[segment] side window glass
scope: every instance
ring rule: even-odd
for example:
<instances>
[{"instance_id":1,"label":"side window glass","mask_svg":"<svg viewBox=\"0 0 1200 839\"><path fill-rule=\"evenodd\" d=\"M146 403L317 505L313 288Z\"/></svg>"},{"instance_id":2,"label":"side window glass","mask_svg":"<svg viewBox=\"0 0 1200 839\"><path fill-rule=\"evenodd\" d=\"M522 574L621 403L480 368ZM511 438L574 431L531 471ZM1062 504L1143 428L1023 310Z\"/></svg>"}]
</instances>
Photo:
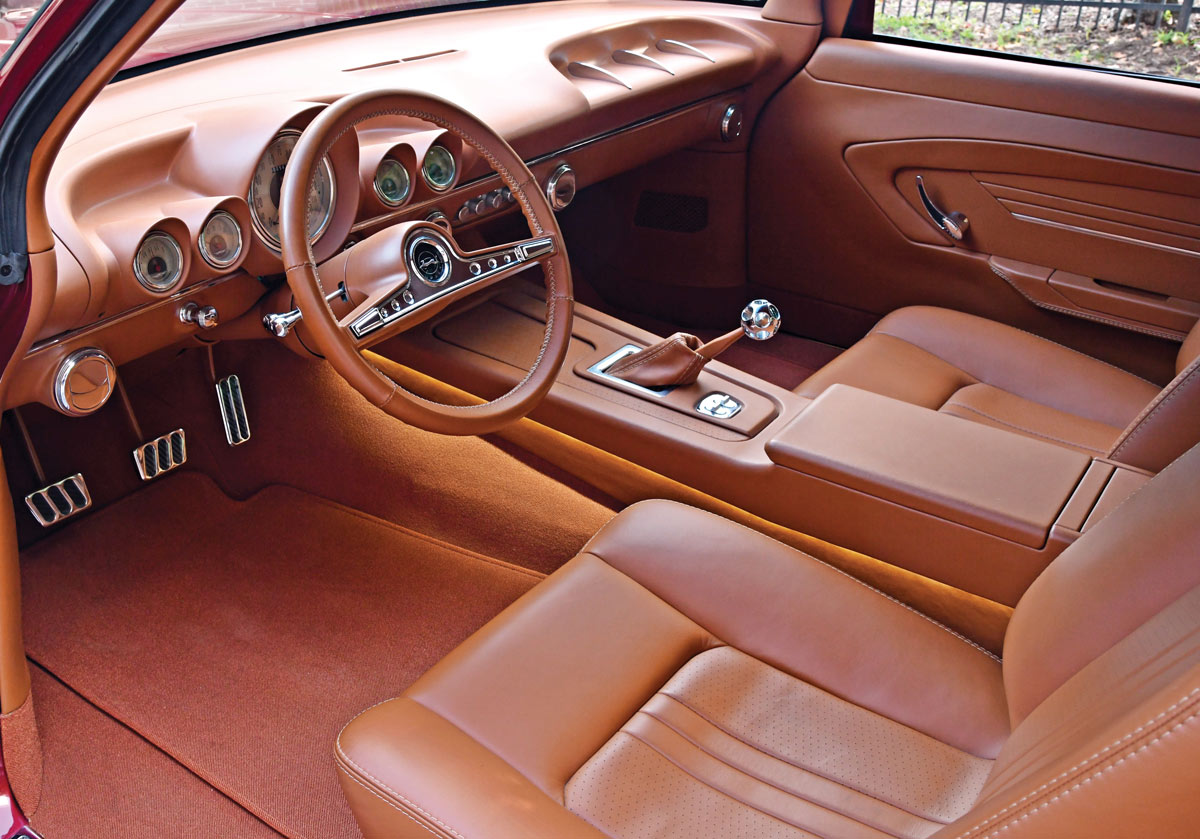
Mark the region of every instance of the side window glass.
<instances>
[{"instance_id":1,"label":"side window glass","mask_svg":"<svg viewBox=\"0 0 1200 839\"><path fill-rule=\"evenodd\" d=\"M1200 80L1200 0L1161 0L1058 2L1024 3L981 0L877 0L874 13L874 34L955 45L1075 63L1082 65L1190 80Z\"/></svg>"}]
</instances>

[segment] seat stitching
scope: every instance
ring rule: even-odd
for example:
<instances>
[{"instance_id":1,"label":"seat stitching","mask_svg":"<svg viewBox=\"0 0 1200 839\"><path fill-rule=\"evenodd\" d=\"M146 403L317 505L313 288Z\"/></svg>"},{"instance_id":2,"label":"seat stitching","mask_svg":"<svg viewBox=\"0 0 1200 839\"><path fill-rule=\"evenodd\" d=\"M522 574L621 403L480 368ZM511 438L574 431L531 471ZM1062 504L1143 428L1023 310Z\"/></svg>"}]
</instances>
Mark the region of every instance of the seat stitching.
<instances>
[{"instance_id":1,"label":"seat stitching","mask_svg":"<svg viewBox=\"0 0 1200 839\"><path fill-rule=\"evenodd\" d=\"M1126 753L1112 763L1100 769L1088 777L1078 781L1070 787L1061 791L1004 825L994 830L982 839L991 839L1014 825L1047 808L1053 804L1096 780L1106 773L1115 770L1127 761L1172 735L1200 716L1200 711L1195 711L1170 728L1134 749Z\"/></svg>"},{"instance_id":2,"label":"seat stitching","mask_svg":"<svg viewBox=\"0 0 1200 839\"><path fill-rule=\"evenodd\" d=\"M1163 407L1183 391L1188 381L1200 368L1200 356L1190 366L1189 370L1179 378L1177 384L1173 383L1164 388L1143 412L1129 427L1133 430L1125 435L1121 441L1112 452L1114 459L1126 445L1149 425L1149 420Z\"/></svg>"},{"instance_id":3,"label":"seat stitching","mask_svg":"<svg viewBox=\"0 0 1200 839\"><path fill-rule=\"evenodd\" d=\"M1032 435L1040 438L1087 450L1102 455L1106 453L1104 450L1040 432L1015 423L1010 422L973 407L952 399L943 405L943 410L948 407L959 408L977 414L1000 424Z\"/></svg>"},{"instance_id":4,"label":"seat stitching","mask_svg":"<svg viewBox=\"0 0 1200 839\"><path fill-rule=\"evenodd\" d=\"M429 833L435 836L444 837L446 834L434 830L406 809L381 794L367 785L348 771L344 773L346 777L366 791L397 811ZM451 831L453 836L461 836L457 832Z\"/></svg>"},{"instance_id":5,"label":"seat stitching","mask_svg":"<svg viewBox=\"0 0 1200 839\"><path fill-rule=\"evenodd\" d=\"M420 814L458 839L466 839L462 835L430 813L426 811L374 776L350 758L343 749L341 745L341 733L339 733L336 743L336 751L342 761L375 784L381 789L386 791L412 810Z\"/></svg>"},{"instance_id":6,"label":"seat stitching","mask_svg":"<svg viewBox=\"0 0 1200 839\"><path fill-rule=\"evenodd\" d=\"M919 814L898 803L882 798L850 783L826 774L817 769L789 759L767 748L739 736L680 698L660 691L659 695L679 704L724 734L748 747L798 769L819 777L878 802L894 808L914 817L930 823L945 825L950 823ZM802 795L782 788L745 770L740 769L704 747L665 720L648 711L643 707L640 711L674 731L704 753L740 772L787 793L865 824L862 820L829 805L822 804ZM880 830L886 829L877 825L870 825ZM875 713L864 708L867 713Z\"/></svg>"},{"instance_id":7,"label":"seat stitching","mask_svg":"<svg viewBox=\"0 0 1200 839\"><path fill-rule=\"evenodd\" d=\"M807 559L819 563L872 592L922 618L947 633L977 650L997 662L1001 662L1001 658L982 646L926 614L839 568L804 551L786 544L775 538L740 523L706 511L700 511L755 535L769 540ZM601 529L582 549L580 553L590 553L603 561L603 557L590 548L591 544L618 519L619 514L605 524ZM661 498L664 502L691 509L700 509ZM648 502L648 500L632 505L628 509Z\"/></svg>"},{"instance_id":8,"label":"seat stitching","mask_svg":"<svg viewBox=\"0 0 1200 839\"><path fill-rule=\"evenodd\" d=\"M959 834L959 839L984 828L1002 818L1004 814L1019 807L1024 803L1037 796L1056 784L1134 738L1200 694L1200 687L1193 689L1149 720L1091 755L1081 760L1061 773L967 830ZM1175 727L1179 727L1200 713L1195 712Z\"/></svg>"},{"instance_id":9,"label":"seat stitching","mask_svg":"<svg viewBox=\"0 0 1200 839\"><path fill-rule=\"evenodd\" d=\"M1178 333L1135 324L1102 316L1098 314L1060 306L1039 300L1030 295L1003 271L989 261L988 267L1029 302L1038 307L1075 317L1101 323L1123 329L1177 342L1183 341ZM1056 342L1028 332L1026 334L1054 343ZM1074 352L1078 351L1060 344L1063 348Z\"/></svg>"},{"instance_id":10,"label":"seat stitching","mask_svg":"<svg viewBox=\"0 0 1200 839\"><path fill-rule=\"evenodd\" d=\"M734 796L699 777L677 762L659 748L634 733L622 728L619 733L623 733L650 749L688 776L716 793L758 813L820 839L828 839L811 828L800 825L765 811L754 805ZM814 806L819 806L814 801Z\"/></svg>"}]
</instances>

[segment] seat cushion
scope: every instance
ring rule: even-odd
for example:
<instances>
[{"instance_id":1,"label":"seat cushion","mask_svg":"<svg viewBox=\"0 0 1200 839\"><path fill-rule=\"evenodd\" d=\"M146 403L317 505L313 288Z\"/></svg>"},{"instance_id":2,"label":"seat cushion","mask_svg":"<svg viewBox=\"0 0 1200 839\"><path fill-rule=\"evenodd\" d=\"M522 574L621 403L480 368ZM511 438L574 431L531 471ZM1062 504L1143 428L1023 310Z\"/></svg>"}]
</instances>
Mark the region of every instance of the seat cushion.
<instances>
[{"instance_id":1,"label":"seat cushion","mask_svg":"<svg viewBox=\"0 0 1200 839\"><path fill-rule=\"evenodd\" d=\"M1159 394L1159 386L1100 361L1047 340L997 322L950 310L911 306L893 312L880 321L869 334L797 388L798 395L814 398L835 382L845 384L1093 454L1106 454L1127 426Z\"/></svg>"},{"instance_id":2,"label":"seat cushion","mask_svg":"<svg viewBox=\"0 0 1200 839\"><path fill-rule=\"evenodd\" d=\"M352 721L339 738L337 760L345 791L366 836L547 837L746 835L779 836L928 836L969 809L1009 732L999 660L972 643L830 566L730 522L678 504L660 501L637 504L614 519L580 554L476 634L398 699L383 703Z\"/></svg>"}]
</instances>

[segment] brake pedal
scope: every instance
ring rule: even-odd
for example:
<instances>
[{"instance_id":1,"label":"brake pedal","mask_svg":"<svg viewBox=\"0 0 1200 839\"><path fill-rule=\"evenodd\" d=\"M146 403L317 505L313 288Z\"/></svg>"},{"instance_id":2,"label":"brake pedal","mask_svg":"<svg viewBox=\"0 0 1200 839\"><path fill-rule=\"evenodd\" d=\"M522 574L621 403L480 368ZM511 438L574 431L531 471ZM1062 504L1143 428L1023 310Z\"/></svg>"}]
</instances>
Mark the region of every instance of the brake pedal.
<instances>
[{"instance_id":1,"label":"brake pedal","mask_svg":"<svg viewBox=\"0 0 1200 839\"><path fill-rule=\"evenodd\" d=\"M29 494L25 499L27 505L36 520L44 527L48 527L83 511L91 506L92 501L82 474L78 473L74 475Z\"/></svg>"},{"instance_id":2,"label":"brake pedal","mask_svg":"<svg viewBox=\"0 0 1200 839\"><path fill-rule=\"evenodd\" d=\"M228 445L237 446L249 441L251 435L240 381L237 375L230 375L216 383L218 401Z\"/></svg>"},{"instance_id":3,"label":"brake pedal","mask_svg":"<svg viewBox=\"0 0 1200 839\"><path fill-rule=\"evenodd\" d=\"M143 444L133 450L133 456L141 478L147 481L176 468L186 462L187 458L185 435L183 429L179 429Z\"/></svg>"}]
</instances>

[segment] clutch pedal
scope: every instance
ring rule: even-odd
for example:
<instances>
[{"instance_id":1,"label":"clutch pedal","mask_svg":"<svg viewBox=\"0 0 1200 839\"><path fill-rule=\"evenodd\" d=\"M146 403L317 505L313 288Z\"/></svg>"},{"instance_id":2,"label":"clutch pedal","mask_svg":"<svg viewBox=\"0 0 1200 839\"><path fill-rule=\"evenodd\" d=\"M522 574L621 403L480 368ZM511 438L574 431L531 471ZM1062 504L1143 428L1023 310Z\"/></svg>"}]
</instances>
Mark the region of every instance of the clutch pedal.
<instances>
[{"instance_id":1,"label":"clutch pedal","mask_svg":"<svg viewBox=\"0 0 1200 839\"><path fill-rule=\"evenodd\" d=\"M27 505L36 520L44 527L48 527L83 511L91 506L92 501L82 474L78 473L65 479L29 494L25 499Z\"/></svg>"},{"instance_id":2,"label":"clutch pedal","mask_svg":"<svg viewBox=\"0 0 1200 839\"><path fill-rule=\"evenodd\" d=\"M238 446L248 441L251 435L240 382L238 375L231 375L217 382L216 389L227 441L230 446Z\"/></svg>"},{"instance_id":3,"label":"clutch pedal","mask_svg":"<svg viewBox=\"0 0 1200 839\"><path fill-rule=\"evenodd\" d=\"M133 456L140 475L144 481L150 480L183 464L187 459L185 433L181 428L143 444L133 450Z\"/></svg>"}]
</instances>

